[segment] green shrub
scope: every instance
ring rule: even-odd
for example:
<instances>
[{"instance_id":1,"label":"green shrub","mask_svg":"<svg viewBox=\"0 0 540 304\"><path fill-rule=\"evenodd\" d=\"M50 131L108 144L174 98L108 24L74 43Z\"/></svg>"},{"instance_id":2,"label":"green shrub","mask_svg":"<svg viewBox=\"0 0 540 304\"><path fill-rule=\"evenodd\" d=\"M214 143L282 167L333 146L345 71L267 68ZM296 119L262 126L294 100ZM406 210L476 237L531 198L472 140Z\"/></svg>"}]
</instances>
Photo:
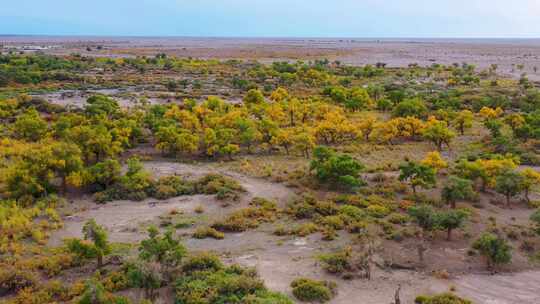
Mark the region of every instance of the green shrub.
<instances>
[{"instance_id":1,"label":"green shrub","mask_svg":"<svg viewBox=\"0 0 540 304\"><path fill-rule=\"evenodd\" d=\"M281 294L269 292L257 275L256 270L249 268L244 268L237 265L233 265L228 267L223 267L221 263L217 264L215 262L220 260L214 257L205 256L204 258L197 258L197 262L188 261L189 265L185 264L183 268L190 270L179 277L175 285L175 297L177 303L193 304L208 303L225 303L282 304L293 304L290 300Z\"/></svg>"},{"instance_id":2,"label":"green shrub","mask_svg":"<svg viewBox=\"0 0 540 304\"><path fill-rule=\"evenodd\" d=\"M14 293L24 288L31 287L35 286L38 282L38 279L36 273L29 271L25 271L21 269L15 269L10 266L0 269L0 294Z\"/></svg>"},{"instance_id":3,"label":"green shrub","mask_svg":"<svg viewBox=\"0 0 540 304\"><path fill-rule=\"evenodd\" d=\"M219 258L212 254L205 252L198 254L189 256L185 262L183 263L182 268L183 273L190 274L197 271L218 271L223 269L223 265Z\"/></svg>"},{"instance_id":4,"label":"green shrub","mask_svg":"<svg viewBox=\"0 0 540 304\"><path fill-rule=\"evenodd\" d=\"M310 165L311 170L315 172L315 176L320 183L329 184L334 187L349 189L353 189L366 184L360 177L360 172L365 168L362 164L350 156L345 154L338 154L333 149L322 146L314 148L313 155L313 159Z\"/></svg>"},{"instance_id":5,"label":"green shrub","mask_svg":"<svg viewBox=\"0 0 540 304\"><path fill-rule=\"evenodd\" d=\"M391 223L396 224L404 224L410 221L410 217L407 215L399 213L393 213L389 215L387 220Z\"/></svg>"},{"instance_id":6,"label":"green shrub","mask_svg":"<svg viewBox=\"0 0 540 304\"><path fill-rule=\"evenodd\" d=\"M275 220L276 216L275 211L266 209L262 207L249 207L247 208L241 209L234 212L222 220L216 221L211 227L220 231L225 232L241 232L245 231L249 229L257 228L261 222L270 222Z\"/></svg>"},{"instance_id":7,"label":"green shrub","mask_svg":"<svg viewBox=\"0 0 540 304\"><path fill-rule=\"evenodd\" d=\"M345 223L342 218L343 217L335 215L333 216L329 216L323 217L318 220L318 223L323 226L333 228L331 229L339 230L343 229L345 227Z\"/></svg>"},{"instance_id":8,"label":"green shrub","mask_svg":"<svg viewBox=\"0 0 540 304\"><path fill-rule=\"evenodd\" d=\"M382 218L390 214L391 210L384 206L378 205L370 205L366 210L369 215L376 218Z\"/></svg>"},{"instance_id":9,"label":"green shrub","mask_svg":"<svg viewBox=\"0 0 540 304\"><path fill-rule=\"evenodd\" d=\"M303 237L312 234L318 231L319 231L319 226L318 226L314 223L310 222L299 225L294 231L294 234Z\"/></svg>"},{"instance_id":10,"label":"green shrub","mask_svg":"<svg viewBox=\"0 0 540 304\"><path fill-rule=\"evenodd\" d=\"M317 302L322 303L330 301L334 297L336 293L336 284L332 282L326 281L318 281L305 278L295 279L291 284L292 290L294 296L301 301L312 302Z\"/></svg>"},{"instance_id":11,"label":"green shrub","mask_svg":"<svg viewBox=\"0 0 540 304\"><path fill-rule=\"evenodd\" d=\"M436 295L431 297L422 295L416 297L415 300L415 304L472 304L472 302L468 300L464 299L461 298L451 293L444 293L442 294Z\"/></svg>"},{"instance_id":12,"label":"green shrub","mask_svg":"<svg viewBox=\"0 0 540 304\"><path fill-rule=\"evenodd\" d=\"M212 238L217 239L219 240L224 238L224 233L220 232L213 228L209 227L200 227L196 229L197 230L193 233L193 237L199 239L204 239L209 237Z\"/></svg>"},{"instance_id":13,"label":"green shrub","mask_svg":"<svg viewBox=\"0 0 540 304\"><path fill-rule=\"evenodd\" d=\"M232 191L239 192L245 192L245 189L236 181L230 178L217 174L208 174L195 182L195 188L197 193L210 194L216 194L220 192Z\"/></svg>"},{"instance_id":14,"label":"green shrub","mask_svg":"<svg viewBox=\"0 0 540 304\"><path fill-rule=\"evenodd\" d=\"M334 253L319 255L319 259L322 263L323 268L330 273L336 274L340 274L344 272L352 269L351 260L351 249L343 249Z\"/></svg>"},{"instance_id":15,"label":"green shrub","mask_svg":"<svg viewBox=\"0 0 540 304\"><path fill-rule=\"evenodd\" d=\"M359 220L365 219L366 215L365 211L357 207L350 205L345 205L340 207L339 212L343 217L344 215L346 219L347 218L358 221Z\"/></svg>"},{"instance_id":16,"label":"green shrub","mask_svg":"<svg viewBox=\"0 0 540 304\"><path fill-rule=\"evenodd\" d=\"M349 223L346 228L349 233L360 233L362 234L367 233L368 226L367 222L361 221L356 221Z\"/></svg>"}]
</instances>

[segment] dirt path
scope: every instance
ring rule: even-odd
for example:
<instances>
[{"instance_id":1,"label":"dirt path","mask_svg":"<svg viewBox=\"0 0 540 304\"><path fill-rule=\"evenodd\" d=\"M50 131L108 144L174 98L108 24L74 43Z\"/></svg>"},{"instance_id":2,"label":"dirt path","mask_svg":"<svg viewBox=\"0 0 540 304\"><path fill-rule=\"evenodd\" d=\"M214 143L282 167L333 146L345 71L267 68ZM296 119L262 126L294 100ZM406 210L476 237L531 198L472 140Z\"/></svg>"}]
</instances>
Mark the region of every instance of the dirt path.
<instances>
[{"instance_id":1,"label":"dirt path","mask_svg":"<svg viewBox=\"0 0 540 304\"><path fill-rule=\"evenodd\" d=\"M210 250L220 253L228 262L256 267L261 277L270 289L283 292L292 296L289 283L297 277L332 280L338 283L338 294L329 304L347 304L358 303L371 304L392 303L397 286L402 285L401 297L402 303L413 303L416 295L438 293L448 291L453 285L459 295L473 300L475 304L540 304L540 271L532 271L513 274L502 274L493 276L472 274L449 280L441 280L425 274L411 271L386 271L375 268L372 280L341 280L323 271L316 258L320 253L332 251L350 242L350 235L345 233L332 242L322 242L319 233L306 238L278 237L271 233L274 228L272 225L263 225L257 230L234 234L227 234L224 240L185 238L184 242L190 250ZM102 205L97 205L88 200L80 200L74 203L88 207L65 219L65 227L52 235L50 243L54 245L60 244L62 239L68 237L80 237L82 225L88 219L93 218L109 230L111 241L135 243L146 237L142 226L173 209L177 209L192 215L196 207L202 205L205 209L205 217L219 217L245 205L255 196L274 199L283 205L295 194L293 190L283 185L229 171L219 168L218 164L185 164L162 161L150 161L143 164L155 177L174 174L194 178L210 173L220 173L235 179L245 187L247 191L238 205L225 208L212 196L205 195L183 196L159 202L153 198L141 202L117 201Z\"/></svg>"},{"instance_id":2,"label":"dirt path","mask_svg":"<svg viewBox=\"0 0 540 304\"><path fill-rule=\"evenodd\" d=\"M536 304L540 303L540 271L527 271L514 274L482 275L471 274L461 277L453 282L456 287L459 294L470 299L475 303L482 304Z\"/></svg>"},{"instance_id":3,"label":"dirt path","mask_svg":"<svg viewBox=\"0 0 540 304\"><path fill-rule=\"evenodd\" d=\"M281 184L271 182L234 173L223 172L207 164L194 165L160 161L153 161L144 163L145 168L156 176L173 175L189 176L195 178L210 173L220 173L231 177L238 181L248 191L243 196L239 204L230 208L223 208L214 196L206 195L183 196L161 201L154 199L147 199L139 202L129 201L115 201L105 204L96 204L89 198L81 199L74 202L75 205L85 206L83 209L64 219L64 228L54 232L50 239L49 244L55 246L61 244L64 238L75 237L80 237L83 224L89 219L95 219L97 223L104 226L109 232L111 242L136 242L146 237L144 229L140 229L143 224L151 221L173 209L181 210L186 213L192 213L197 206L204 206L205 214L212 216L221 216L229 212L236 207L245 206L254 197L263 197L276 200L279 204L284 205L294 194L293 190Z\"/></svg>"}]
</instances>

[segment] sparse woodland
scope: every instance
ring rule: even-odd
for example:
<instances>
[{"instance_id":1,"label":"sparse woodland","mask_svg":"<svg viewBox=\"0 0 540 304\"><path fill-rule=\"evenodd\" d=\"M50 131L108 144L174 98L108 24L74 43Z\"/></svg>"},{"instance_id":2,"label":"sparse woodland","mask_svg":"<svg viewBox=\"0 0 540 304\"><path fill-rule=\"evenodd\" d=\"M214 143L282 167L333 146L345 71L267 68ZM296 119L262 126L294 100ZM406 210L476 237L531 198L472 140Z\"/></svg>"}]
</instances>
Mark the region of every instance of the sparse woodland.
<instances>
[{"instance_id":1,"label":"sparse woodland","mask_svg":"<svg viewBox=\"0 0 540 304\"><path fill-rule=\"evenodd\" d=\"M159 54L154 57L120 58L98 58L79 56L0 55L0 303L158 303L165 298L180 304L211 303L261 303L327 302L338 296L341 280L375 280L375 269L405 269L445 278L468 272L487 274L534 269L540 258L540 90L524 76L517 80L497 76L495 67L483 71L470 64L420 66L412 64L407 68L388 68L383 63L358 67L325 60L262 64L254 61L181 59ZM336 244L333 250L313 255L317 265L331 280L305 275L289 282L290 290L280 293L270 290L254 268L225 262L221 253L187 247L184 239L222 241L237 233L261 230L277 241L310 237L323 244ZM79 238L66 238L61 246L50 246L49 237L62 229L83 197L102 209L115 201L166 202L174 197L212 196L222 204L219 218L198 222L192 218L178 221L184 211L172 210L151 225L141 226L142 241L134 243L111 242L109 230L92 219L85 222ZM190 177L175 173L156 177L144 164L154 160L220 167L219 172ZM243 177L283 184L297 194L282 202L266 197L252 197L241 181ZM83 91L136 88L113 94L89 94L83 106L64 106L42 96L61 90ZM472 303L450 292L437 295L417 295L416 303ZM194 212L204 215L210 207L203 200ZM447 260L445 250L465 249ZM394 288L388 291L388 303L394 300Z\"/></svg>"}]
</instances>

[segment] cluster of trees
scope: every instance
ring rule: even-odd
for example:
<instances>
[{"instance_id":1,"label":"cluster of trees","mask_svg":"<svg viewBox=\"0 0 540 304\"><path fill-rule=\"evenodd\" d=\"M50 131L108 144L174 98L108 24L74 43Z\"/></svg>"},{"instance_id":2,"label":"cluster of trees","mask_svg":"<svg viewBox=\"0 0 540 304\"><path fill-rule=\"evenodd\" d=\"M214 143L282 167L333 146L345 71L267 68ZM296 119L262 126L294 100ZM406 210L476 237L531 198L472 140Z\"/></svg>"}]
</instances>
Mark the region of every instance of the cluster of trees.
<instances>
[{"instance_id":1,"label":"cluster of trees","mask_svg":"<svg viewBox=\"0 0 540 304\"><path fill-rule=\"evenodd\" d=\"M112 183L118 174L120 165L115 159L124 150L133 146L142 138L142 119L135 113L121 112L115 100L102 96L91 97L83 112L58 112L52 116L46 113L39 113L32 107L26 107L24 102L28 97L22 96L18 99L3 101L11 106L3 109L15 118L7 123L3 133L7 135L0 143L2 150L1 156L2 160L0 169L2 173L1 181L3 197L28 202L55 192L64 192L68 186L79 187L85 185L92 186L106 186Z\"/></svg>"},{"instance_id":2,"label":"cluster of trees","mask_svg":"<svg viewBox=\"0 0 540 304\"><path fill-rule=\"evenodd\" d=\"M451 241L452 230L462 227L465 223L469 216L468 212L464 210L456 209L437 211L433 207L426 205L410 207L408 212L422 230L421 240L418 246L418 251L421 264L424 259L424 253L426 249L424 243L428 234L438 230L443 230L447 232L447 240ZM492 233L484 233L473 242L472 248L476 250L485 258L488 270L494 270L496 266L510 262L512 257L511 253L512 249L506 240L500 236Z\"/></svg>"},{"instance_id":3,"label":"cluster of trees","mask_svg":"<svg viewBox=\"0 0 540 304\"><path fill-rule=\"evenodd\" d=\"M87 64L81 61L53 56L37 55L0 55L0 87L4 87L11 83L24 84L35 84L49 80L58 81L78 80L81 78L74 73L80 71L88 67Z\"/></svg>"},{"instance_id":4,"label":"cluster of trees","mask_svg":"<svg viewBox=\"0 0 540 304\"><path fill-rule=\"evenodd\" d=\"M354 189L364 184L363 180L358 176L364 167L362 164L350 156L345 154L339 154L330 148L323 146L319 146L314 149L313 154L313 159L311 162L311 170L313 170L318 181L323 184L329 184L335 187L342 187L348 189Z\"/></svg>"},{"instance_id":5,"label":"cluster of trees","mask_svg":"<svg viewBox=\"0 0 540 304\"><path fill-rule=\"evenodd\" d=\"M525 201L530 202L529 192L540 184L540 173L534 169L528 168L517 170L518 160L513 157L497 155L488 155L488 157L472 160L464 159L458 160L450 171L453 175L449 176L442 188L441 199L455 209L457 201L466 200L473 200L478 196L477 191L484 192L491 189L505 196L507 206L510 207L511 199L519 194L523 194ZM408 183L415 194L418 188L430 189L437 184L437 171L449 166L436 151L427 155L425 159L420 162L408 160L399 167L400 171L399 180Z\"/></svg>"},{"instance_id":6,"label":"cluster of trees","mask_svg":"<svg viewBox=\"0 0 540 304\"><path fill-rule=\"evenodd\" d=\"M474 184L478 184L479 191L485 192L490 188L505 196L507 206L510 206L511 199L522 192L526 201L530 202L529 193L532 188L540 184L540 173L531 168L527 168L522 170L517 170L518 161L514 158L504 157L499 155L495 155L488 158L479 158L473 161L469 160L462 160L458 162L455 168L457 174L469 180Z\"/></svg>"},{"instance_id":7,"label":"cluster of trees","mask_svg":"<svg viewBox=\"0 0 540 304\"><path fill-rule=\"evenodd\" d=\"M173 234L171 230L161 233L156 227L149 227L148 232L148 238L141 241L138 247L138 255L134 258L124 261L116 275L116 280L122 282L117 289L138 288L144 293L143 298L148 301L153 302L156 298L158 289L167 286L173 286L173 296L178 303L225 303L233 301L253 301L257 303L280 303L289 304L293 302L285 295L268 291L263 283L257 276L256 272L234 265L226 267L217 256L207 253L192 254L188 252L183 244ZM93 220L89 220L83 227L84 239L70 239L66 241L67 249L83 261L93 258L97 258L98 275L100 269L104 264L104 260L111 251L105 230ZM92 278L87 281L83 291L79 297L73 300L77 303L94 303L98 304L119 303L130 303L126 298L113 296L106 291L101 281Z\"/></svg>"}]
</instances>

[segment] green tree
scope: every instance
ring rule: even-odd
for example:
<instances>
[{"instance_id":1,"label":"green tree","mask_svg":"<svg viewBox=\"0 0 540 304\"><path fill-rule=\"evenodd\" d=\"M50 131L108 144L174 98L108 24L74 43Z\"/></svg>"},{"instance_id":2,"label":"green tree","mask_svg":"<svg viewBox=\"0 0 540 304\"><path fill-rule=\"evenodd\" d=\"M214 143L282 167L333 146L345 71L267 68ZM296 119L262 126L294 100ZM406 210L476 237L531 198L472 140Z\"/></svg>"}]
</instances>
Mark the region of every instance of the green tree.
<instances>
[{"instance_id":1,"label":"green tree","mask_svg":"<svg viewBox=\"0 0 540 304\"><path fill-rule=\"evenodd\" d=\"M436 229L438 222L437 214L433 207L426 205L419 206L414 206L408 209L408 213L422 230L425 234L432 231Z\"/></svg>"},{"instance_id":2,"label":"green tree","mask_svg":"<svg viewBox=\"0 0 540 304\"><path fill-rule=\"evenodd\" d=\"M504 125L502 121L498 119L486 119L484 122L484 126L490 131L491 137L496 138L500 137L502 134L501 130L503 126Z\"/></svg>"},{"instance_id":3,"label":"green tree","mask_svg":"<svg viewBox=\"0 0 540 304\"><path fill-rule=\"evenodd\" d=\"M115 159L109 159L98 163L86 169L85 179L87 184L91 185L95 191L102 191L108 188L120 180L121 172L121 166L119 162Z\"/></svg>"},{"instance_id":4,"label":"green tree","mask_svg":"<svg viewBox=\"0 0 540 304\"><path fill-rule=\"evenodd\" d=\"M265 99L263 94L260 90L256 89L253 89L249 90L243 100L243 102L247 105L252 105L261 104L265 102Z\"/></svg>"},{"instance_id":5,"label":"green tree","mask_svg":"<svg viewBox=\"0 0 540 304\"><path fill-rule=\"evenodd\" d=\"M76 239L67 240L67 245L70 251L76 254L82 258L97 258L97 269L101 268L103 265L103 258L111 252L110 246L107 233L104 228L96 223L94 219L91 219L86 222L82 230L84 236L84 240Z\"/></svg>"},{"instance_id":6,"label":"green tree","mask_svg":"<svg viewBox=\"0 0 540 304\"><path fill-rule=\"evenodd\" d=\"M483 233L472 245L473 249L478 250L481 255L485 257L488 270L494 270L497 265L505 264L510 262L512 257L511 252L512 248L507 242L506 240L494 234L490 233Z\"/></svg>"},{"instance_id":7,"label":"green tree","mask_svg":"<svg viewBox=\"0 0 540 304\"><path fill-rule=\"evenodd\" d=\"M120 106L119 108L118 102L111 98L104 95L94 95L87 99L85 107L85 112L90 115L93 116L105 115L106 116L114 115L120 111Z\"/></svg>"},{"instance_id":8,"label":"green tree","mask_svg":"<svg viewBox=\"0 0 540 304\"><path fill-rule=\"evenodd\" d=\"M465 129L468 129L472 127L474 116L472 112L468 110L464 110L460 112L459 112L455 118L454 123L459 131L460 131L461 135L464 135Z\"/></svg>"},{"instance_id":9,"label":"green tree","mask_svg":"<svg viewBox=\"0 0 540 304\"><path fill-rule=\"evenodd\" d=\"M313 154L313 159L310 166L312 171L315 171L315 175L319 182L325 183L328 182L335 186L341 186L350 189L360 186L362 182L359 175L364 166L349 155L342 154L338 154L330 148L323 146L319 146L314 149Z\"/></svg>"},{"instance_id":10,"label":"green tree","mask_svg":"<svg viewBox=\"0 0 540 304\"><path fill-rule=\"evenodd\" d=\"M436 184L436 174L435 169L427 165L421 164L411 161L407 161L407 162L399 166L400 172L399 180L408 182L412 189L414 194L416 194L417 187L421 187L426 189L432 187Z\"/></svg>"},{"instance_id":11,"label":"green tree","mask_svg":"<svg viewBox=\"0 0 540 304\"><path fill-rule=\"evenodd\" d=\"M535 228L536 233L540 235L540 209L537 209L530 217L530 219L536 227Z\"/></svg>"},{"instance_id":12,"label":"green tree","mask_svg":"<svg viewBox=\"0 0 540 304\"><path fill-rule=\"evenodd\" d=\"M123 189L123 191L127 192L130 196L135 197L142 198L146 197L146 194L152 185L152 180L151 176L148 172L144 170L143 166L139 159L135 157L133 157L127 160L127 171L124 176L120 177L120 184Z\"/></svg>"},{"instance_id":13,"label":"green tree","mask_svg":"<svg viewBox=\"0 0 540 304\"><path fill-rule=\"evenodd\" d=\"M159 233L158 229L154 227L148 228L149 237L141 242L139 248L139 255L142 260L150 262L155 262L160 264L163 273L168 274L171 269L179 266L182 260L186 255L187 251L181 242L173 237L172 231L168 231L162 235Z\"/></svg>"},{"instance_id":14,"label":"green tree","mask_svg":"<svg viewBox=\"0 0 540 304\"><path fill-rule=\"evenodd\" d=\"M139 261L127 263L125 271L131 287L139 288L143 289L145 294L145 298L150 300L154 300L156 296L156 290L162 286L163 282L163 278L159 268L157 264L147 262Z\"/></svg>"},{"instance_id":15,"label":"green tree","mask_svg":"<svg viewBox=\"0 0 540 304\"><path fill-rule=\"evenodd\" d=\"M200 140L198 135L188 130L171 125L169 126L164 126L159 128L158 132L156 132L157 148L163 151L165 151L176 156L178 153L185 154L190 154L198 151L199 145Z\"/></svg>"},{"instance_id":16,"label":"green tree","mask_svg":"<svg viewBox=\"0 0 540 304\"><path fill-rule=\"evenodd\" d=\"M81 186L83 182L83 166L82 153L78 146L71 143L59 142L52 145L52 154L54 158L51 161L51 168L61 180L61 191L65 193L68 183L74 186Z\"/></svg>"},{"instance_id":17,"label":"green tree","mask_svg":"<svg viewBox=\"0 0 540 304\"><path fill-rule=\"evenodd\" d=\"M437 213L437 225L442 229L447 230L447 240L451 242L451 234L453 230L461 227L464 223L468 217L468 213L462 210L448 210L450 211L445 211Z\"/></svg>"},{"instance_id":18,"label":"green tree","mask_svg":"<svg viewBox=\"0 0 540 304\"><path fill-rule=\"evenodd\" d=\"M496 177L495 182L495 189L498 193L503 194L506 198L506 203L507 207L510 207L511 198L517 195L523 190L524 180L523 176L517 172L513 170L506 170Z\"/></svg>"},{"instance_id":19,"label":"green tree","mask_svg":"<svg viewBox=\"0 0 540 304\"><path fill-rule=\"evenodd\" d=\"M13 126L13 132L16 138L22 139L27 141L34 142L38 141L44 138L48 130L48 126L47 122L43 119L35 109L31 108L24 113L18 116Z\"/></svg>"},{"instance_id":20,"label":"green tree","mask_svg":"<svg viewBox=\"0 0 540 304\"><path fill-rule=\"evenodd\" d=\"M424 253L427 249L425 244L427 233L431 232L437 228L437 214L431 206L425 205L419 206L414 206L408 209L408 213L422 230L419 243L417 245L417 251L420 263L424 263Z\"/></svg>"},{"instance_id":21,"label":"green tree","mask_svg":"<svg viewBox=\"0 0 540 304\"><path fill-rule=\"evenodd\" d=\"M115 156L123 150L120 142L115 141L111 133L104 124L99 123L95 125L82 125L69 128L66 135L66 139L75 143L79 146L82 151L86 163L98 162L107 157Z\"/></svg>"},{"instance_id":22,"label":"green tree","mask_svg":"<svg viewBox=\"0 0 540 304\"><path fill-rule=\"evenodd\" d=\"M449 147L451 142L455 137L455 133L449 129L445 121L440 121L436 120L434 121L428 121L427 125L423 132L423 137L428 140L434 143L438 150L441 151L444 143Z\"/></svg>"},{"instance_id":23,"label":"green tree","mask_svg":"<svg viewBox=\"0 0 540 304\"><path fill-rule=\"evenodd\" d=\"M427 111L427 107L424 101L415 97L414 99L407 99L400 102L396 105L393 111L393 115L397 117L406 117L410 116L418 118L422 118L426 116Z\"/></svg>"},{"instance_id":24,"label":"green tree","mask_svg":"<svg viewBox=\"0 0 540 304\"><path fill-rule=\"evenodd\" d=\"M347 99L345 102L345 107L350 110L352 111L356 111L367 108L372 102L372 101L366 89L360 88L355 88L351 90Z\"/></svg>"},{"instance_id":25,"label":"green tree","mask_svg":"<svg viewBox=\"0 0 540 304\"><path fill-rule=\"evenodd\" d=\"M472 185L471 181L467 179L460 178L456 176L450 176L444 186L441 193L442 200L451 205L451 207L455 210L457 201L462 200L467 200L472 199L475 195Z\"/></svg>"}]
</instances>

